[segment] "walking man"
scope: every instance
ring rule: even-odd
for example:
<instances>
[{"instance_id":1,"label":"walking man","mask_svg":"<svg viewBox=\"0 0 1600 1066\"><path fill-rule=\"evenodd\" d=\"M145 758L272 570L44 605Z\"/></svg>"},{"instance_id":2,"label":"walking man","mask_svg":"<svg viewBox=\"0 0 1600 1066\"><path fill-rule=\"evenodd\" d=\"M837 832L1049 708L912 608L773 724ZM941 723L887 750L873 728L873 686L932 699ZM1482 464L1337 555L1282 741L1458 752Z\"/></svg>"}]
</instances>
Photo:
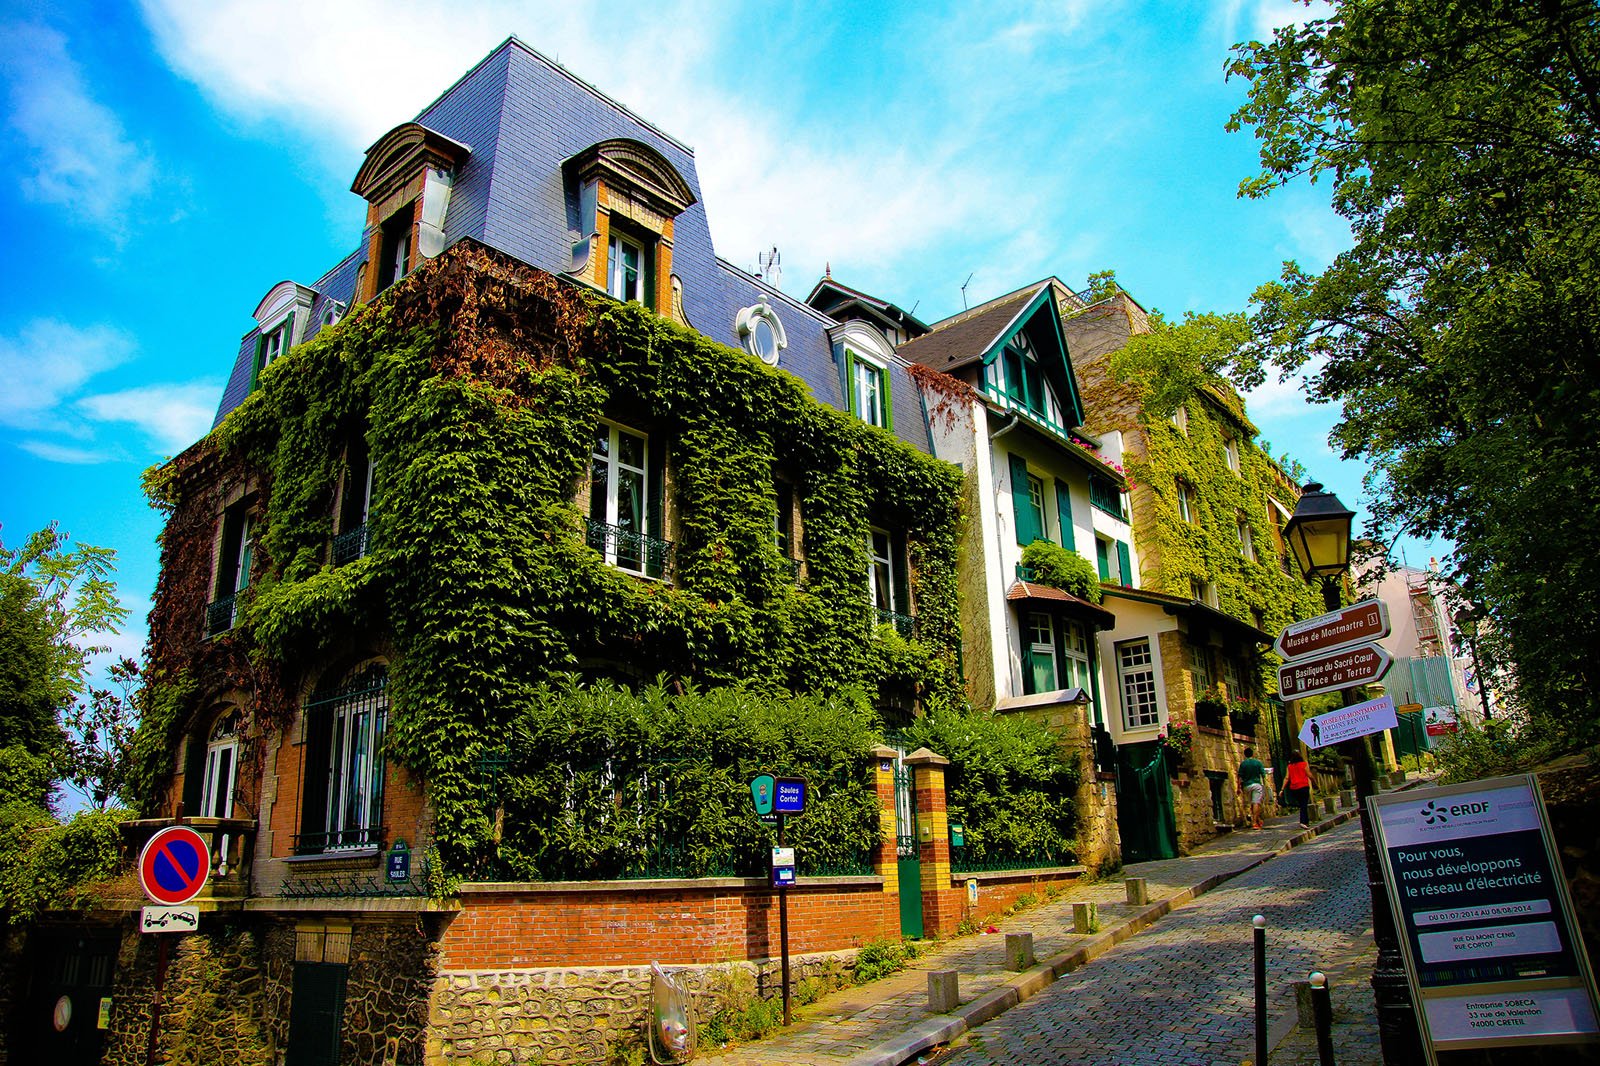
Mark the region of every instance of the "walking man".
<instances>
[{"instance_id":1,"label":"walking man","mask_svg":"<svg viewBox=\"0 0 1600 1066\"><path fill-rule=\"evenodd\" d=\"M1264 788L1265 766L1261 761L1255 758L1253 748L1246 747L1245 756L1238 769L1238 788L1240 793L1248 798L1251 809L1252 828L1259 829L1263 826L1262 816L1265 787Z\"/></svg>"}]
</instances>

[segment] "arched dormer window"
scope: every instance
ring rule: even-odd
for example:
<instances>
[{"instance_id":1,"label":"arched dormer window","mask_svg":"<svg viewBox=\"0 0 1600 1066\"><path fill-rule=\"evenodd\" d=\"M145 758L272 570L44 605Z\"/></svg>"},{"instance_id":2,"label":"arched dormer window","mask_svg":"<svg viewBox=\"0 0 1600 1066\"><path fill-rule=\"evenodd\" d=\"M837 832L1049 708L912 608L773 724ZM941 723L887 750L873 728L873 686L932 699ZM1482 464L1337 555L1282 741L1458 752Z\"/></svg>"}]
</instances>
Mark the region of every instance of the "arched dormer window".
<instances>
[{"instance_id":1,"label":"arched dormer window","mask_svg":"<svg viewBox=\"0 0 1600 1066\"><path fill-rule=\"evenodd\" d=\"M365 160L352 185L352 191L368 201L367 229L370 234L367 265L361 276L358 298L369 299L409 273L421 259L436 256L445 248L444 228L456 172L472 153L469 147L413 121L396 127L368 148Z\"/></svg>"},{"instance_id":2,"label":"arched dormer window","mask_svg":"<svg viewBox=\"0 0 1600 1066\"><path fill-rule=\"evenodd\" d=\"M673 298L671 253L675 218L698 199L678 170L656 149L635 139L617 138L596 143L563 163L570 208L576 207L576 222L572 235L572 262L567 271L623 301L636 301L672 316L678 304Z\"/></svg>"}]
</instances>

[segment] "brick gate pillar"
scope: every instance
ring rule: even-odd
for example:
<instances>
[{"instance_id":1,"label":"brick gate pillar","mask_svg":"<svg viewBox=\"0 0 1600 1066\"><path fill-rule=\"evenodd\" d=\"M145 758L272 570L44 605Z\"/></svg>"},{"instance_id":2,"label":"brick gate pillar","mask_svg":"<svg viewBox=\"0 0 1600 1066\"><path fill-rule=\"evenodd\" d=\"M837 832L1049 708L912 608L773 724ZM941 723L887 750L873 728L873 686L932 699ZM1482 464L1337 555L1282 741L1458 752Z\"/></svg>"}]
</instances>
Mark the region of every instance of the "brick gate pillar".
<instances>
[{"instance_id":1,"label":"brick gate pillar","mask_svg":"<svg viewBox=\"0 0 1600 1066\"><path fill-rule=\"evenodd\" d=\"M925 934L931 937L945 937L953 935L961 919L960 891L952 887L948 821L945 786L945 770L950 764L948 759L923 746L907 756L904 762L913 769L918 838L922 871L923 918Z\"/></svg>"},{"instance_id":2,"label":"brick gate pillar","mask_svg":"<svg viewBox=\"0 0 1600 1066\"><path fill-rule=\"evenodd\" d=\"M897 753L895 749L879 745L870 750L873 788L878 806L880 830L878 841L872 852L872 861L875 872L882 878L881 936L898 941L900 925L899 894L899 870L897 844L897 822L894 772Z\"/></svg>"}]
</instances>

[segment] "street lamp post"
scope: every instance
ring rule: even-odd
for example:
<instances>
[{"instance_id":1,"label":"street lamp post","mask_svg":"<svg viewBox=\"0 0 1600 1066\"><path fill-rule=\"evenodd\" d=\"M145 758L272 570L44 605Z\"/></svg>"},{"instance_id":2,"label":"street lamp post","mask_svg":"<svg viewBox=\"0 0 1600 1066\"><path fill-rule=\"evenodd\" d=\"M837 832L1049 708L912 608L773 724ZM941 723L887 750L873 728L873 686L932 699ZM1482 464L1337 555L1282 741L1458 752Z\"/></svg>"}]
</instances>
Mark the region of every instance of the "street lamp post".
<instances>
[{"instance_id":1,"label":"street lamp post","mask_svg":"<svg viewBox=\"0 0 1600 1066\"><path fill-rule=\"evenodd\" d=\"M1353 764L1358 807L1369 886L1374 937L1379 953L1372 979L1384 1061L1391 1066L1421 1062L1424 1054L1393 919L1383 884L1382 870L1365 800L1375 793L1375 773L1368 741L1363 737L1341 743L1340 750ZM1306 484L1295 510L1283 532L1304 574L1321 580L1325 609L1331 612L1340 608L1341 592L1339 582L1350 566L1350 533L1354 514L1317 482ZM1359 702L1349 688L1340 693L1344 706Z\"/></svg>"},{"instance_id":2,"label":"street lamp post","mask_svg":"<svg viewBox=\"0 0 1600 1066\"><path fill-rule=\"evenodd\" d=\"M1477 625L1477 611L1473 609L1463 609L1455 614L1453 618L1458 634L1463 638L1468 648L1473 668L1477 678L1485 722L1492 719L1487 684L1476 647Z\"/></svg>"}]
</instances>

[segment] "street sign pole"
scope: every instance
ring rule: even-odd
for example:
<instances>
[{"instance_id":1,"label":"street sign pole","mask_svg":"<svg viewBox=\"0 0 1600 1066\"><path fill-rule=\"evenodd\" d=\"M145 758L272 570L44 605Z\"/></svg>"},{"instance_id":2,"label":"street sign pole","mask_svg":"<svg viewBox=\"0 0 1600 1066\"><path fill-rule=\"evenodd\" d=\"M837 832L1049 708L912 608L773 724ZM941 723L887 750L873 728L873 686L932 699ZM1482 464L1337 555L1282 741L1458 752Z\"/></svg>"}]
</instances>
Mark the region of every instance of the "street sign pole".
<instances>
[{"instance_id":1,"label":"street sign pole","mask_svg":"<svg viewBox=\"0 0 1600 1066\"><path fill-rule=\"evenodd\" d=\"M786 1027L791 1024L790 960L787 908L788 888L786 884L778 887L779 899L781 952L781 967L783 1018ZM786 847L786 815L778 814L778 835L780 848Z\"/></svg>"}]
</instances>

